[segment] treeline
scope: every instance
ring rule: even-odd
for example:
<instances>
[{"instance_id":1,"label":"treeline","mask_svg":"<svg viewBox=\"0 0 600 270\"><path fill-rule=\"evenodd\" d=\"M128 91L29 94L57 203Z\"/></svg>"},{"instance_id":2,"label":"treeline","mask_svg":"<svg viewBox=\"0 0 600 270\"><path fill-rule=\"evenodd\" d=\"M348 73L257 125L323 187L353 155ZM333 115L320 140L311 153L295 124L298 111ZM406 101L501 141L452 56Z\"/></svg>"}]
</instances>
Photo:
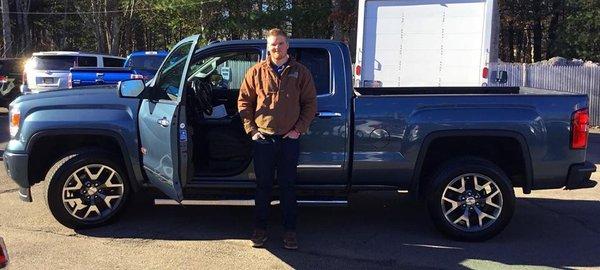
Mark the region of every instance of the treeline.
<instances>
[{"instance_id":1,"label":"treeline","mask_svg":"<svg viewBox=\"0 0 600 270\"><path fill-rule=\"evenodd\" d=\"M201 34L203 41L233 39L260 38L264 30L273 27L283 28L296 38L321 38L343 40L353 49L356 42L357 0L108 0L0 0L2 11L2 35L0 57L24 56L35 51L62 50L92 51L124 56L134 50L152 50L167 49L181 39L192 34ZM558 56L600 61L600 0L499 0L501 22L500 39L500 58L507 62L531 62Z\"/></svg>"},{"instance_id":2,"label":"treeline","mask_svg":"<svg viewBox=\"0 0 600 270\"><path fill-rule=\"evenodd\" d=\"M600 0L504 0L499 2L501 23L500 40L500 58L507 62L535 62L557 56L596 61L600 61Z\"/></svg>"}]
</instances>

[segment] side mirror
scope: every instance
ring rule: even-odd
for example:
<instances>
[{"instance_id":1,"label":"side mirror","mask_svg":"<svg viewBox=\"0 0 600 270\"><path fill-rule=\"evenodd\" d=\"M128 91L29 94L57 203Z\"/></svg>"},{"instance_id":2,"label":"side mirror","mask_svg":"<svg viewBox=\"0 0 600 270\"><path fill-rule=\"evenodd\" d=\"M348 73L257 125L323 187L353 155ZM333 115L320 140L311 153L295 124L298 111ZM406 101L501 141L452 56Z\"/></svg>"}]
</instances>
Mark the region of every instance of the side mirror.
<instances>
[{"instance_id":1,"label":"side mirror","mask_svg":"<svg viewBox=\"0 0 600 270\"><path fill-rule=\"evenodd\" d=\"M142 93L145 88L145 85L143 80L140 79L121 81L119 81L118 86L119 92L121 97L132 98L136 98Z\"/></svg>"},{"instance_id":2,"label":"side mirror","mask_svg":"<svg viewBox=\"0 0 600 270\"><path fill-rule=\"evenodd\" d=\"M496 83L503 84L507 83L508 79L508 75L507 71L498 71L498 73L496 79Z\"/></svg>"}]
</instances>

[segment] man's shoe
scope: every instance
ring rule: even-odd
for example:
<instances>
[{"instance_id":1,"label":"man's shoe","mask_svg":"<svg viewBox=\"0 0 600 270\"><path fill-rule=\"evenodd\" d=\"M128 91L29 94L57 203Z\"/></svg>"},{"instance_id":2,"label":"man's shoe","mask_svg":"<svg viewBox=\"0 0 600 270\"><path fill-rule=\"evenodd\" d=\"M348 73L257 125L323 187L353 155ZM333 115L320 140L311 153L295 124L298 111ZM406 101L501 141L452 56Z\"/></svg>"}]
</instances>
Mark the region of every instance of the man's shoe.
<instances>
[{"instance_id":1,"label":"man's shoe","mask_svg":"<svg viewBox=\"0 0 600 270\"><path fill-rule=\"evenodd\" d=\"M268 238L265 230L259 229L255 229L251 239L252 243L252 246L256 248L263 247L267 239Z\"/></svg>"},{"instance_id":2,"label":"man's shoe","mask_svg":"<svg viewBox=\"0 0 600 270\"><path fill-rule=\"evenodd\" d=\"M296 234L295 232L286 232L283 239L284 244L284 248L292 250L294 250L298 249L298 245L297 241Z\"/></svg>"}]
</instances>

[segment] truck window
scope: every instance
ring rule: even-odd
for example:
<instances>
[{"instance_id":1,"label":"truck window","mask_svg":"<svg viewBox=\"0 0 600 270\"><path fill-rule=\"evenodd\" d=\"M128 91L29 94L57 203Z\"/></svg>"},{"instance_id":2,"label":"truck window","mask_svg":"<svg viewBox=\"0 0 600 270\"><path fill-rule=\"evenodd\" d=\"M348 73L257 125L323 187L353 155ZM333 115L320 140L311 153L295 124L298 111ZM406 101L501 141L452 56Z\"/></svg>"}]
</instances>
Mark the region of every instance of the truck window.
<instances>
[{"instance_id":1,"label":"truck window","mask_svg":"<svg viewBox=\"0 0 600 270\"><path fill-rule=\"evenodd\" d=\"M209 78L210 82L213 86L213 89L222 90L239 90L247 70L260 61L260 51L239 51L237 52L228 52L212 55L201 60L193 65L191 70L194 77Z\"/></svg>"},{"instance_id":2,"label":"truck window","mask_svg":"<svg viewBox=\"0 0 600 270\"><path fill-rule=\"evenodd\" d=\"M77 60L75 56L33 56L29 62L28 68L38 70L68 70L75 65L76 61Z\"/></svg>"},{"instance_id":3,"label":"truck window","mask_svg":"<svg viewBox=\"0 0 600 270\"><path fill-rule=\"evenodd\" d=\"M78 59L78 66L81 67L97 67L97 57L91 57L79 56Z\"/></svg>"},{"instance_id":4,"label":"truck window","mask_svg":"<svg viewBox=\"0 0 600 270\"><path fill-rule=\"evenodd\" d=\"M103 66L106 67L123 67L124 63L124 60L122 59L117 58L103 57Z\"/></svg>"},{"instance_id":5,"label":"truck window","mask_svg":"<svg viewBox=\"0 0 600 270\"><path fill-rule=\"evenodd\" d=\"M194 42L189 42L177 47L167 58L162 68L157 75L157 86L154 93L154 98L171 100L176 101L179 95L179 89L181 88L182 78L184 75L185 65L187 61L189 52Z\"/></svg>"},{"instance_id":6,"label":"truck window","mask_svg":"<svg viewBox=\"0 0 600 270\"><path fill-rule=\"evenodd\" d=\"M290 55L310 70L316 87L317 95L325 95L330 94L331 90L330 81L331 76L330 67L330 57L328 51L322 48L292 48L290 51Z\"/></svg>"},{"instance_id":7,"label":"truck window","mask_svg":"<svg viewBox=\"0 0 600 270\"><path fill-rule=\"evenodd\" d=\"M153 55L141 55L139 56L131 56L125 64L125 66L138 70L157 71L164 60L165 56Z\"/></svg>"}]
</instances>

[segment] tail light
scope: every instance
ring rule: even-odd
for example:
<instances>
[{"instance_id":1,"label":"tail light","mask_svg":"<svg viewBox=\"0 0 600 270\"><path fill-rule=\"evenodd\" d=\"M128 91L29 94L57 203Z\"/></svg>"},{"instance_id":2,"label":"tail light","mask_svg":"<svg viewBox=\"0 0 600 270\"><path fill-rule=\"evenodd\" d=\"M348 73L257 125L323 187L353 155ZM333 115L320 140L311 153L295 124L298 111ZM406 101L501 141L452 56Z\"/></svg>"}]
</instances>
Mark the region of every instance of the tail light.
<instances>
[{"instance_id":1,"label":"tail light","mask_svg":"<svg viewBox=\"0 0 600 270\"><path fill-rule=\"evenodd\" d=\"M360 65L356 65L355 70L355 74L358 76L362 75L361 74L362 69Z\"/></svg>"},{"instance_id":2,"label":"tail light","mask_svg":"<svg viewBox=\"0 0 600 270\"><path fill-rule=\"evenodd\" d=\"M24 71L22 75L22 83L23 85L27 85L27 75L25 71Z\"/></svg>"},{"instance_id":3,"label":"tail light","mask_svg":"<svg viewBox=\"0 0 600 270\"><path fill-rule=\"evenodd\" d=\"M10 133L11 137L15 137L19 130L20 120L20 112L18 108L14 107L10 110L9 115L9 125Z\"/></svg>"},{"instance_id":4,"label":"tail light","mask_svg":"<svg viewBox=\"0 0 600 270\"><path fill-rule=\"evenodd\" d=\"M9 80L8 79L6 76L0 75L0 83L5 83Z\"/></svg>"},{"instance_id":5,"label":"tail light","mask_svg":"<svg viewBox=\"0 0 600 270\"><path fill-rule=\"evenodd\" d=\"M7 266L9 260L7 251L6 246L2 238L0 238L0 268L3 268Z\"/></svg>"},{"instance_id":6,"label":"tail light","mask_svg":"<svg viewBox=\"0 0 600 270\"><path fill-rule=\"evenodd\" d=\"M140 74L131 74L130 77L132 79L144 79L144 76Z\"/></svg>"},{"instance_id":7,"label":"tail light","mask_svg":"<svg viewBox=\"0 0 600 270\"><path fill-rule=\"evenodd\" d=\"M482 71L482 77L485 79L487 79L489 75L489 69L488 67L484 67Z\"/></svg>"},{"instance_id":8,"label":"tail light","mask_svg":"<svg viewBox=\"0 0 600 270\"><path fill-rule=\"evenodd\" d=\"M571 121L571 149L584 149L587 147L588 137L589 112L589 111L586 107L585 109L578 110L574 112Z\"/></svg>"},{"instance_id":9,"label":"tail light","mask_svg":"<svg viewBox=\"0 0 600 270\"><path fill-rule=\"evenodd\" d=\"M72 89L73 88L73 84L72 73L69 73L67 77L67 87L68 89Z\"/></svg>"}]
</instances>

